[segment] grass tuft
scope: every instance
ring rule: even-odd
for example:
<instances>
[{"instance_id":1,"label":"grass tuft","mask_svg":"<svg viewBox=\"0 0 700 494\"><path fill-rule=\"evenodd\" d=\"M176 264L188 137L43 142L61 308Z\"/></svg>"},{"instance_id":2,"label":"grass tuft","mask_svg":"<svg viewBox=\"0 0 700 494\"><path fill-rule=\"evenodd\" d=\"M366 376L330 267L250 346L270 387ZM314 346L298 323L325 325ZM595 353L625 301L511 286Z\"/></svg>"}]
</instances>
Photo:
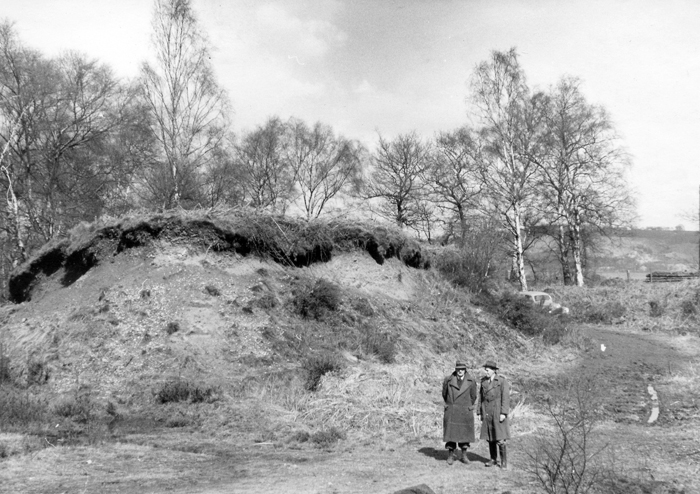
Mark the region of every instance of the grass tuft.
<instances>
[{"instance_id":1,"label":"grass tuft","mask_svg":"<svg viewBox=\"0 0 700 494\"><path fill-rule=\"evenodd\" d=\"M315 432L314 434L310 436L310 440L320 448L328 448L332 446L340 440L344 440L346 437L345 433L335 427L331 427L328 429Z\"/></svg>"},{"instance_id":2,"label":"grass tuft","mask_svg":"<svg viewBox=\"0 0 700 494\"><path fill-rule=\"evenodd\" d=\"M320 385L321 379L326 374L342 370L343 366L338 357L334 355L325 353L319 356L314 356L307 359L302 365L302 367L306 373L305 388L310 391L316 391Z\"/></svg>"},{"instance_id":3,"label":"grass tuft","mask_svg":"<svg viewBox=\"0 0 700 494\"><path fill-rule=\"evenodd\" d=\"M216 387L196 385L188 381L178 379L165 382L161 386L155 393L157 403L162 404L177 402L205 403L210 403L218 400L219 391Z\"/></svg>"},{"instance_id":4,"label":"grass tuft","mask_svg":"<svg viewBox=\"0 0 700 494\"><path fill-rule=\"evenodd\" d=\"M340 288L336 285L324 279L319 279L313 285L309 282L302 282L298 285L293 297L292 304L296 312L305 318L312 318L317 320L321 320L330 312L338 311L341 301L341 295Z\"/></svg>"}]
</instances>

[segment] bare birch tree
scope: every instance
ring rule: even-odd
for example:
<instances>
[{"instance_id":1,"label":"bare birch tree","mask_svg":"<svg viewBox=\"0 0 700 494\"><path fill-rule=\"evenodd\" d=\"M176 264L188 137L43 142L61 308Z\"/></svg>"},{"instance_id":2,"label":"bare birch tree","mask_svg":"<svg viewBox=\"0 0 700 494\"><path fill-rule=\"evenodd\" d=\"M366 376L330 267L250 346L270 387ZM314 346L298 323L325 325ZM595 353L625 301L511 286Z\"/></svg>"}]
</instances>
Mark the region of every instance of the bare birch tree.
<instances>
[{"instance_id":1,"label":"bare birch tree","mask_svg":"<svg viewBox=\"0 0 700 494\"><path fill-rule=\"evenodd\" d=\"M222 142L228 124L227 119L228 103L225 93L216 83L210 61L208 42L200 28L189 0L155 0L152 25L156 64L144 63L141 69L141 77L143 93L149 105L152 118L152 131L160 149L158 167L149 178L154 201L164 208L179 206L182 200L196 201L199 175L208 159Z\"/></svg>"},{"instance_id":2,"label":"bare birch tree","mask_svg":"<svg viewBox=\"0 0 700 494\"><path fill-rule=\"evenodd\" d=\"M531 95L515 49L505 52L493 51L490 60L479 63L471 80L472 98L483 126L482 134L485 144L485 151L480 172L487 204L501 220L503 226L510 233L513 267L522 290L527 290L527 284L523 251L523 218L535 192L535 174L538 168L531 157L537 144L539 98Z\"/></svg>"},{"instance_id":3,"label":"bare birch tree","mask_svg":"<svg viewBox=\"0 0 700 494\"><path fill-rule=\"evenodd\" d=\"M624 175L628 160L620 145L609 116L603 107L588 104L580 90L580 80L565 76L550 92L546 119L547 137L545 155L532 156L540 165L540 171L544 184L544 192L554 216L559 258L565 283L575 282L579 287L584 285L582 228L586 227L602 231L621 226L628 220L634 205ZM570 266L569 257L573 260L573 274Z\"/></svg>"}]
</instances>

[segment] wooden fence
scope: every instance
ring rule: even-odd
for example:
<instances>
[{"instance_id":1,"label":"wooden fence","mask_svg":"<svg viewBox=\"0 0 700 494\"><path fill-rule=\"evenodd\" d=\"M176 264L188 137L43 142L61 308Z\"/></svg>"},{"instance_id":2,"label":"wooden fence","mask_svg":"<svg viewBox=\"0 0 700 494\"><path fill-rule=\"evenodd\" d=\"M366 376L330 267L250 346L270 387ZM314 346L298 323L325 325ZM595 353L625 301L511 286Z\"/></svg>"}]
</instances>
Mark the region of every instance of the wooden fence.
<instances>
[{"instance_id":1,"label":"wooden fence","mask_svg":"<svg viewBox=\"0 0 700 494\"><path fill-rule=\"evenodd\" d=\"M650 282L654 283L661 282L678 282L686 280L694 279L698 278L698 272L653 272L646 275L646 282Z\"/></svg>"}]
</instances>

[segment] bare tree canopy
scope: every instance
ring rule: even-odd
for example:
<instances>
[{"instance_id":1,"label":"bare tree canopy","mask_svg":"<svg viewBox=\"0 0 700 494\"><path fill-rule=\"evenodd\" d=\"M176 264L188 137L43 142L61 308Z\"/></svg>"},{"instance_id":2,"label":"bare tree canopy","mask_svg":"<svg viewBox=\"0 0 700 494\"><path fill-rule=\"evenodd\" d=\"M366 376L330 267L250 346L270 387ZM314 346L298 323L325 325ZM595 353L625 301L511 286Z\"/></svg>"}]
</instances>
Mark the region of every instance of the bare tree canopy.
<instances>
[{"instance_id":1,"label":"bare tree canopy","mask_svg":"<svg viewBox=\"0 0 700 494\"><path fill-rule=\"evenodd\" d=\"M343 190L357 185L362 172L362 160L365 150L361 144L334 135L332 128L319 122L311 128L301 120L291 119L288 125L286 152L287 158L294 175L294 180L300 194L303 208L307 219L318 217L331 200Z\"/></svg>"},{"instance_id":2,"label":"bare tree canopy","mask_svg":"<svg viewBox=\"0 0 700 494\"><path fill-rule=\"evenodd\" d=\"M523 219L535 194L535 175L537 167L531 156L537 153L541 100L537 95L531 96L523 71L519 64L517 54L514 48L506 52L493 51L490 60L483 62L477 66L471 81L472 99L482 124L482 138L485 144L480 173L487 205L492 212L500 218L503 225L511 233L513 268L522 290L527 290L527 284L523 254Z\"/></svg>"},{"instance_id":3,"label":"bare tree canopy","mask_svg":"<svg viewBox=\"0 0 700 494\"><path fill-rule=\"evenodd\" d=\"M390 141L380 136L377 150L373 153L372 160L373 167L365 195L367 199L379 198L378 214L401 227L410 226L416 222L419 215L418 211L419 201L424 191L424 184L421 177L429 165L429 145L421 141L416 133L403 134Z\"/></svg>"},{"instance_id":4,"label":"bare tree canopy","mask_svg":"<svg viewBox=\"0 0 700 494\"><path fill-rule=\"evenodd\" d=\"M236 168L240 171L242 177L245 202L255 208L267 208L276 212L284 213L292 199L294 184L294 174L286 158L285 137L287 130L287 125L277 117L270 117L265 124L246 134L236 148L235 157Z\"/></svg>"},{"instance_id":5,"label":"bare tree canopy","mask_svg":"<svg viewBox=\"0 0 700 494\"><path fill-rule=\"evenodd\" d=\"M155 0L153 22L153 45L155 49L155 64L143 63L141 70L141 79L144 97L148 103L153 121L151 129L159 148L158 167L146 178L152 201L164 208L178 206L184 199L196 203L198 194L199 175L207 160L213 157L217 148L222 144L228 125L228 102L225 93L216 83L210 61L208 43L197 22L189 0Z\"/></svg>"},{"instance_id":6,"label":"bare tree canopy","mask_svg":"<svg viewBox=\"0 0 700 494\"><path fill-rule=\"evenodd\" d=\"M557 229L555 237L565 283L575 282L579 286L584 285L582 228L587 227L602 231L621 226L629 221L633 207L633 202L624 175L628 160L620 145L611 121L605 109L588 103L580 90L580 81L572 77L564 77L548 93L545 123L546 131L546 152L532 157L539 165L539 172L543 183L542 192L551 222ZM569 256L573 261L573 274L569 264Z\"/></svg>"},{"instance_id":7,"label":"bare tree canopy","mask_svg":"<svg viewBox=\"0 0 700 494\"><path fill-rule=\"evenodd\" d=\"M468 216L473 215L478 211L482 185L479 179L479 168L482 162L482 143L479 135L470 128L466 126L451 132L442 132L437 135L431 155L431 163L425 173L425 181L430 193L431 200L448 215L447 223L451 225L456 221L459 227L460 242L464 244L468 229L467 222ZM456 228L450 227L450 232Z\"/></svg>"}]
</instances>

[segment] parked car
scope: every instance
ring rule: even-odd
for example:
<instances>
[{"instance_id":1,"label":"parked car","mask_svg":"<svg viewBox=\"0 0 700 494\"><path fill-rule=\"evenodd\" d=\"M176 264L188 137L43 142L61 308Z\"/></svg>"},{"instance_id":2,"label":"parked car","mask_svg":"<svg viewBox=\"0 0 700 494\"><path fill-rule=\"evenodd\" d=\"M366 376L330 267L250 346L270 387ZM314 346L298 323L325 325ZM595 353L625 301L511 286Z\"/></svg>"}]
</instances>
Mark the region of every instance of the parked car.
<instances>
[{"instance_id":1,"label":"parked car","mask_svg":"<svg viewBox=\"0 0 700 494\"><path fill-rule=\"evenodd\" d=\"M558 315L561 314L569 314L569 308L563 306L554 302L550 294L538 291L524 291L516 293L518 294L516 295L523 298L534 307L538 307L550 314Z\"/></svg>"}]
</instances>

